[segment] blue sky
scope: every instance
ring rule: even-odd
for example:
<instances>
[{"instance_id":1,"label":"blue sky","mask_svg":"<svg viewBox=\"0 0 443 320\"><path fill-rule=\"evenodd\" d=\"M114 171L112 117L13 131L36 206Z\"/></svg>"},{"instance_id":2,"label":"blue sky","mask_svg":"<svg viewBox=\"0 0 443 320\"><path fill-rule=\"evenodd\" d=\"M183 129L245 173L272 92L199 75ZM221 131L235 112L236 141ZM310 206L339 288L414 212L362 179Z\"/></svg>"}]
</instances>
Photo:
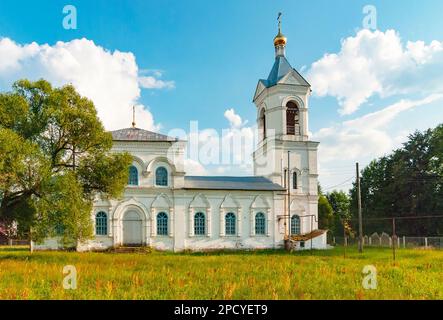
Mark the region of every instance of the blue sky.
<instances>
[{"instance_id":1,"label":"blue sky","mask_svg":"<svg viewBox=\"0 0 443 320\"><path fill-rule=\"evenodd\" d=\"M324 71L312 71L312 64L328 53L339 53L344 39L357 36L362 27L363 7L369 3L377 8L377 29L383 33L393 29L407 51L407 42L423 41L426 47L433 41L442 42L443 36L442 1L317 1L137 1L14 1L2 0L0 4L0 38L8 38L22 46L33 42L54 46L57 41L69 42L76 39L84 38L109 51L132 52L140 75L152 76L173 85L155 89L141 86L137 102L149 109L157 128L166 133L173 128L187 128L190 120L198 120L200 128L212 128L219 130L230 126L223 113L232 107L246 126L255 123L256 113L252 100L257 80L267 77L274 61L274 50L272 40L276 33L276 14L283 11L283 32L288 37L287 56L293 67L314 78L324 77ZM326 90L321 96L315 95L311 99L309 119L313 136L325 139L325 144L334 149L334 142L341 146L332 135L343 127L343 123L383 109L404 100L419 101L433 94L440 94L443 89L434 83L424 83L424 88L404 84L406 78L410 79L435 77L437 83L441 78L436 72L442 65L438 49L436 54L428 54L431 58L422 61L424 66L410 72L403 66L393 79L386 80L390 75L377 73L384 89L368 93L368 97L352 113L340 114L340 88ZM392 146L397 146L408 132L433 126L443 119L442 102L438 96L424 104L401 112L383 128L384 135L393 139ZM342 158L331 155L322 160L320 151L320 165L326 173L336 172L322 180L324 186L348 187L350 183L340 184L352 175L353 163L357 160L364 164L387 150L383 149L357 157ZM78 14L77 30L64 30L62 8L68 4L75 5ZM13 75L27 75L25 67L20 73L0 73L1 90L7 89ZM222 173L248 174L247 170L229 168ZM29 75L42 75L38 67ZM329 128L327 137L319 132L325 128ZM389 92L388 87L400 88ZM378 68L375 63L368 68Z\"/></svg>"}]
</instances>

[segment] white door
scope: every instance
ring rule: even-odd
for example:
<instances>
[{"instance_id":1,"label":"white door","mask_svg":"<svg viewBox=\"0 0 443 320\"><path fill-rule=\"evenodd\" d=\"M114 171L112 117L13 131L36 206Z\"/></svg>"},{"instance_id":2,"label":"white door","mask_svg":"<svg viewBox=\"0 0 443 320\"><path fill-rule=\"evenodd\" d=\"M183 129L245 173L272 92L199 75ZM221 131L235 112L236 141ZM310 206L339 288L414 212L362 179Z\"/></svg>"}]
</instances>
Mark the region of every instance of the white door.
<instances>
[{"instance_id":1,"label":"white door","mask_svg":"<svg viewBox=\"0 0 443 320\"><path fill-rule=\"evenodd\" d=\"M123 245L142 245L143 241L142 236L142 220L139 214L135 211L131 211L124 214L123 225Z\"/></svg>"}]
</instances>

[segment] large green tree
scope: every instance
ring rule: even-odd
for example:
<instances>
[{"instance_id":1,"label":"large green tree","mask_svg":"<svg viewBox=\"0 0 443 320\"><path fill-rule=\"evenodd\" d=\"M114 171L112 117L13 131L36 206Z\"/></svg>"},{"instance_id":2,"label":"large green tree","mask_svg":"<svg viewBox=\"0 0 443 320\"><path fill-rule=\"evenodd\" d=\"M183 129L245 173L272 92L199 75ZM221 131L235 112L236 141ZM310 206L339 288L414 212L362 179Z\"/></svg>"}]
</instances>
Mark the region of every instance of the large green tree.
<instances>
[{"instance_id":1,"label":"large green tree","mask_svg":"<svg viewBox=\"0 0 443 320\"><path fill-rule=\"evenodd\" d=\"M128 177L128 168L131 162L131 156L126 153L111 153L112 137L104 128L91 101L79 95L73 86L69 85L59 88L54 88L45 80L33 82L22 80L13 85L12 91L0 94L0 219L7 222L16 221L22 234L32 229L32 239L37 240L54 235L56 227L63 229L63 239L66 246L73 246L92 235L92 226L90 217L93 200L97 197L119 197L122 193Z\"/></svg>"},{"instance_id":2,"label":"large green tree","mask_svg":"<svg viewBox=\"0 0 443 320\"><path fill-rule=\"evenodd\" d=\"M362 212L364 218L375 218L401 216L401 217L416 216L443 215L443 124L423 132L416 132L410 135L408 141L404 143L402 148L397 149L391 154L372 161L367 167L362 170L361 183ZM422 218L413 220L397 220L397 233L401 235L413 235L420 236L443 235L443 218L433 219ZM384 231L391 232L391 221L373 220L364 222L365 233L379 232ZM352 211L355 218L357 209L356 185L350 191L352 200Z\"/></svg>"}]
</instances>

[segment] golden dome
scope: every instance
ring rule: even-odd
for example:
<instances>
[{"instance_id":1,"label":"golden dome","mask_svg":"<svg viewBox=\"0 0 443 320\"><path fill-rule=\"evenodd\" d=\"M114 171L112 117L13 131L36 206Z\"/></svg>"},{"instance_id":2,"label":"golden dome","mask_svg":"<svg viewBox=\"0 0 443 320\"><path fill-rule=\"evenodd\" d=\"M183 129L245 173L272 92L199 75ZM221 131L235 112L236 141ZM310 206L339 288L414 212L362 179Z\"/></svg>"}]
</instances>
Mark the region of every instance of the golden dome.
<instances>
[{"instance_id":1,"label":"golden dome","mask_svg":"<svg viewBox=\"0 0 443 320\"><path fill-rule=\"evenodd\" d=\"M275 47L280 46L285 46L287 42L287 38L279 31L279 32L275 38L274 39L274 45Z\"/></svg>"},{"instance_id":2,"label":"golden dome","mask_svg":"<svg viewBox=\"0 0 443 320\"><path fill-rule=\"evenodd\" d=\"M278 33L276 37L274 39L274 46L276 47L281 46L285 46L287 42L287 38L281 33L281 19L282 13L280 12L279 11L277 21L278 19Z\"/></svg>"}]
</instances>

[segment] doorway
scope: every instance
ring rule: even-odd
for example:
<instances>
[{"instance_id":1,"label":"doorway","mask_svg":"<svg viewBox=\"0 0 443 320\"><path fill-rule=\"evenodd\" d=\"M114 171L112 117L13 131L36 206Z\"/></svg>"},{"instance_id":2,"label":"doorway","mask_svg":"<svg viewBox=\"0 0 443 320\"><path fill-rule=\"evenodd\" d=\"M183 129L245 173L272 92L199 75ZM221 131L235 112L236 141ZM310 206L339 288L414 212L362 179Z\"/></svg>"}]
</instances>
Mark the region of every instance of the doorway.
<instances>
[{"instance_id":1,"label":"doorway","mask_svg":"<svg viewBox=\"0 0 443 320\"><path fill-rule=\"evenodd\" d=\"M135 211L129 211L125 213L123 220L123 246L140 246L143 244L142 227L142 219L139 213Z\"/></svg>"}]
</instances>

